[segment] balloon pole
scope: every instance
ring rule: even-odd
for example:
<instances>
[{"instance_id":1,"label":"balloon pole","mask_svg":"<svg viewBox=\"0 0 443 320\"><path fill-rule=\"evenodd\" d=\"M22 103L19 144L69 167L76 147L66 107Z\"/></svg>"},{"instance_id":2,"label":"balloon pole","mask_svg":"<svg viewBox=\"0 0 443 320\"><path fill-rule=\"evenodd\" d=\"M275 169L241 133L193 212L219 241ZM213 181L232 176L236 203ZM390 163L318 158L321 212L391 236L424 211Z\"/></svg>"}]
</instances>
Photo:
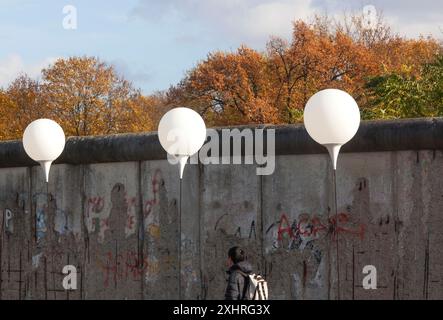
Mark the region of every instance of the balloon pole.
<instances>
[{"instance_id":1,"label":"balloon pole","mask_svg":"<svg viewBox=\"0 0 443 320\"><path fill-rule=\"evenodd\" d=\"M44 212L46 216L45 219L47 219L49 217L50 213L50 209L51 197L49 191L49 183L46 183L46 208L45 212ZM49 232L49 237L51 237L51 235Z\"/></svg>"},{"instance_id":2,"label":"balloon pole","mask_svg":"<svg viewBox=\"0 0 443 320\"><path fill-rule=\"evenodd\" d=\"M336 242L336 260L337 282L337 300L340 300L340 279L339 256L339 240L338 223L339 225L337 202L337 192L336 173L337 161L340 149L342 145L340 144L326 144L324 145L327 149L331 159L333 167L333 182L334 204L335 215L334 234Z\"/></svg>"},{"instance_id":3,"label":"balloon pole","mask_svg":"<svg viewBox=\"0 0 443 320\"><path fill-rule=\"evenodd\" d=\"M178 250L178 266L179 271L178 275L179 279L178 278L179 285L178 292L179 300L182 298L181 293L181 248L182 244L181 239L181 226L182 206L182 180L180 177L180 181L179 186L180 186L179 195L179 213L178 218L179 220L178 225L179 233L178 237L179 241Z\"/></svg>"},{"instance_id":4,"label":"balloon pole","mask_svg":"<svg viewBox=\"0 0 443 320\"><path fill-rule=\"evenodd\" d=\"M340 277L339 258L339 233L338 226L339 222L338 218L337 199L337 190L336 175L336 171L334 168L333 173L334 197L335 219L334 231L336 243L336 258L337 280L337 300L340 300Z\"/></svg>"}]
</instances>

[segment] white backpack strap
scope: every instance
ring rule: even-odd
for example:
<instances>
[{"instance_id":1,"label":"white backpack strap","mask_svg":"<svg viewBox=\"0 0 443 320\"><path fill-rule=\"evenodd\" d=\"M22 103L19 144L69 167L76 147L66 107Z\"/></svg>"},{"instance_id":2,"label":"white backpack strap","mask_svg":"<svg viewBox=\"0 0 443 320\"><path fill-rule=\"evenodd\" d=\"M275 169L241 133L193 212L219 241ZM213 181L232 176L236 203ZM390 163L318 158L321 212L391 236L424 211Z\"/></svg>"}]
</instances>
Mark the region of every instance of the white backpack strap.
<instances>
[{"instance_id":1,"label":"white backpack strap","mask_svg":"<svg viewBox=\"0 0 443 320\"><path fill-rule=\"evenodd\" d=\"M263 283L263 288L265 300L268 300L268 288L267 283L265 280Z\"/></svg>"},{"instance_id":2,"label":"white backpack strap","mask_svg":"<svg viewBox=\"0 0 443 320\"><path fill-rule=\"evenodd\" d=\"M249 277L249 284L250 282L249 288L253 288L253 291L250 291L250 299L253 300L257 300L257 291L258 285L256 277L256 274L250 274Z\"/></svg>"},{"instance_id":3,"label":"white backpack strap","mask_svg":"<svg viewBox=\"0 0 443 320\"><path fill-rule=\"evenodd\" d=\"M259 300L266 300L265 295L263 283L263 281L260 281L258 286L259 290L258 289L259 296Z\"/></svg>"}]
</instances>

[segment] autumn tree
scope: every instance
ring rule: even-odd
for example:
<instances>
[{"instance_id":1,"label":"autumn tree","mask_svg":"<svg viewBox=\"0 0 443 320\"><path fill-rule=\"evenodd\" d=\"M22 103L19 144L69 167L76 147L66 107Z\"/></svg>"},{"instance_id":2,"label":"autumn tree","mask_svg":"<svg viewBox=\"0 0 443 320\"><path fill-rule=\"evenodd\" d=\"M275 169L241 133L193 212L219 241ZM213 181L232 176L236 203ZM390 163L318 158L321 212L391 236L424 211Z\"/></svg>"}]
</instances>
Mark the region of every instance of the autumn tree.
<instances>
[{"instance_id":1,"label":"autumn tree","mask_svg":"<svg viewBox=\"0 0 443 320\"><path fill-rule=\"evenodd\" d=\"M140 94L131 99L128 105L131 110L132 119L128 125L128 132L135 132L152 131L157 130L158 125L162 116L169 110L175 106L163 91L159 91L149 95L142 95Z\"/></svg>"},{"instance_id":2,"label":"autumn tree","mask_svg":"<svg viewBox=\"0 0 443 320\"><path fill-rule=\"evenodd\" d=\"M86 57L72 57L67 59L59 59L50 67L42 70L43 90L47 98L48 107L52 112L55 118L59 120L67 135L84 135L107 134L127 131L134 117L133 111L130 106L140 93L132 87L131 83L118 75L112 66L110 66L96 58Z\"/></svg>"},{"instance_id":3,"label":"autumn tree","mask_svg":"<svg viewBox=\"0 0 443 320\"><path fill-rule=\"evenodd\" d=\"M363 85L365 75L374 74L378 68L370 50L361 43L355 42L350 36L339 30L332 31L320 24L309 25L301 20L294 24L292 41L290 43L280 38L273 38L268 42L266 52L261 53L243 46L233 53L217 52L209 54L207 58L196 66L179 85L177 91L182 92L183 101L201 112L210 123L219 124L248 123L290 123L299 120L304 106L308 98L319 89L331 86L341 88L353 93L357 87Z\"/></svg>"},{"instance_id":4,"label":"autumn tree","mask_svg":"<svg viewBox=\"0 0 443 320\"><path fill-rule=\"evenodd\" d=\"M355 15L341 21L335 21L326 17L314 17L313 22L294 21L291 42L274 36L268 43L264 53L242 46L235 52L214 52L190 70L184 80L170 90L170 94L176 97L176 101L187 105L202 113L210 125L217 125L255 123L292 123L302 120L303 109L309 97L319 90L331 87L344 90L352 94L362 108L370 108L368 90L365 85L369 79L381 74L401 71L405 65L411 70L411 74L418 74L422 64L432 62L442 47L434 38L407 39L393 33L381 18L369 29L361 16Z\"/></svg>"},{"instance_id":5,"label":"autumn tree","mask_svg":"<svg viewBox=\"0 0 443 320\"><path fill-rule=\"evenodd\" d=\"M358 102L364 118L394 118L443 115L442 104L442 44L432 37L409 39L393 33L380 14L369 28L362 15L346 15L341 19L333 19L327 16L315 16L308 22L300 20L293 23L292 35L289 40L272 36L263 51L258 51L244 45L232 52L217 51L209 53L205 59L189 70L183 80L166 90L145 96L127 80L117 73L114 67L94 57L74 57L57 60L54 64L43 70L39 81L22 74L5 88L0 90L0 139L20 138L27 124L40 117L50 118L60 123L68 135L90 135L148 131L156 130L162 115L175 106L186 106L194 109L202 115L209 126L260 123L293 123L302 121L304 107L308 99L317 91L326 88L337 88L349 92Z\"/></svg>"},{"instance_id":6,"label":"autumn tree","mask_svg":"<svg viewBox=\"0 0 443 320\"><path fill-rule=\"evenodd\" d=\"M162 112L169 108L165 93L159 93L144 97L139 90L134 88L131 83L116 73L114 67L105 63L94 57L72 57L67 59L59 59L54 64L43 70L40 82L22 74L5 89L0 91L0 111L2 123L2 139L19 139L27 125L33 120L44 117L52 119L60 123L67 135L92 135L130 132L155 131Z\"/></svg>"},{"instance_id":7,"label":"autumn tree","mask_svg":"<svg viewBox=\"0 0 443 320\"><path fill-rule=\"evenodd\" d=\"M19 137L29 123L36 119L46 117L51 117L51 113L47 106L46 100L39 82L31 78L25 74L21 74L9 85L5 93L10 101L9 108L3 107L3 113L7 119L5 126L6 133L12 137Z\"/></svg>"},{"instance_id":8,"label":"autumn tree","mask_svg":"<svg viewBox=\"0 0 443 320\"><path fill-rule=\"evenodd\" d=\"M206 60L198 65L195 69L191 70L177 88L170 89L169 96L176 96L178 103L185 104L196 109L199 113L204 114L210 123L222 124L235 123L247 123L274 122L277 118L277 111L268 99L270 87L267 74L267 66L265 57L260 53L245 46L241 46L235 53L215 52L209 54Z\"/></svg>"},{"instance_id":9,"label":"autumn tree","mask_svg":"<svg viewBox=\"0 0 443 320\"><path fill-rule=\"evenodd\" d=\"M25 74L21 74L4 90L0 91L0 110L2 127L1 134L2 139L8 139L19 138L28 124L33 120L44 117L50 117L50 111L46 108L46 104L44 96L41 91L41 87L38 81L30 78Z\"/></svg>"},{"instance_id":10,"label":"autumn tree","mask_svg":"<svg viewBox=\"0 0 443 320\"><path fill-rule=\"evenodd\" d=\"M4 90L0 89L0 111L1 109L0 116L0 139L3 140L10 139L13 135L10 134L10 116L13 112L15 109L15 107L13 103L7 94Z\"/></svg>"},{"instance_id":11,"label":"autumn tree","mask_svg":"<svg viewBox=\"0 0 443 320\"><path fill-rule=\"evenodd\" d=\"M362 86L367 75L374 74L377 68L374 57L368 48L361 43L353 41L351 37L340 30L332 31L319 24L309 25L302 21L294 22L292 42L288 45L284 40L277 38L272 39L268 44L267 49L268 62L270 67L272 82L277 90L275 100L280 107L280 122L294 122L300 119L301 112L309 97L317 91L329 87L333 87L345 90L358 97L358 88Z\"/></svg>"}]
</instances>

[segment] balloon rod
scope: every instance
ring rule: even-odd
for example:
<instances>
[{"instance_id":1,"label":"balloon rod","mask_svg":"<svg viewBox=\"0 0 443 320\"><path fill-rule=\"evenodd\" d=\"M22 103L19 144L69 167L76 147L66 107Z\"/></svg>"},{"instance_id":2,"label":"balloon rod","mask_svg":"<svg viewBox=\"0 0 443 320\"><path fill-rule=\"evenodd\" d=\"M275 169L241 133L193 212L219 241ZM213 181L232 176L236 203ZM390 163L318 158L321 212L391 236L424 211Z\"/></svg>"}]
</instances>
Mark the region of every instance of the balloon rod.
<instances>
[{"instance_id":1,"label":"balloon rod","mask_svg":"<svg viewBox=\"0 0 443 320\"><path fill-rule=\"evenodd\" d=\"M52 161L41 161L39 162L44 171L45 175L45 179L47 183L49 180L49 175L50 167L52 163Z\"/></svg>"},{"instance_id":2,"label":"balloon rod","mask_svg":"<svg viewBox=\"0 0 443 320\"><path fill-rule=\"evenodd\" d=\"M180 179L182 179L185 166L189 157L190 156L183 155L179 155L181 156L177 156L179 161L180 171Z\"/></svg>"},{"instance_id":3,"label":"balloon rod","mask_svg":"<svg viewBox=\"0 0 443 320\"><path fill-rule=\"evenodd\" d=\"M342 145L340 144L326 144L324 145L327 149L329 154L333 165L333 169L336 170L337 162L338 157L340 149Z\"/></svg>"}]
</instances>

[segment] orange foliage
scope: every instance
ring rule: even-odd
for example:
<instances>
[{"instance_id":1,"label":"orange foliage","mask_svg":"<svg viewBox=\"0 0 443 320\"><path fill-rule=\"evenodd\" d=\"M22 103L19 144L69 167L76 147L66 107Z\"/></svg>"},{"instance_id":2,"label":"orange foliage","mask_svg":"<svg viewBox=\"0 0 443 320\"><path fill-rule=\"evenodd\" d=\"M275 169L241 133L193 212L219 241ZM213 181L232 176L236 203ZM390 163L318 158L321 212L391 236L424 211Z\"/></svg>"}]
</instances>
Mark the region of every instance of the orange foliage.
<instances>
[{"instance_id":1,"label":"orange foliage","mask_svg":"<svg viewBox=\"0 0 443 320\"><path fill-rule=\"evenodd\" d=\"M430 62L442 51L442 45L432 38L408 39L392 34L389 27L380 19L374 28L368 29L360 16L345 17L344 22L335 22L325 16L315 17L312 23L294 21L291 41L275 37L269 40L265 51L260 52L244 45L233 52L212 52L194 68L190 70L180 83L166 91L144 96L110 66L94 57L74 57L58 60L48 68L43 70L40 83L22 74L5 89L0 91L0 139L21 138L22 132L31 121L41 117L51 118L61 124L67 135L92 135L155 130L162 115L173 106L186 106L194 109L204 116L209 126L258 123L290 123L301 121L304 107L309 97L319 90L330 87L342 89L352 94L362 108L370 108L370 93L365 85L370 77L407 71L410 76L419 77L422 64Z\"/></svg>"},{"instance_id":2,"label":"orange foliage","mask_svg":"<svg viewBox=\"0 0 443 320\"><path fill-rule=\"evenodd\" d=\"M18 77L0 96L0 112L3 118L2 139L19 139L27 125L33 120L44 117L57 121L63 128L67 135L89 135L106 134L135 131L145 131L152 130L154 126L147 113L143 113L146 99L126 80L118 76L113 68L93 57L74 57L66 59L60 59L47 69L42 70L42 83L35 81L24 75Z\"/></svg>"},{"instance_id":3,"label":"orange foliage","mask_svg":"<svg viewBox=\"0 0 443 320\"><path fill-rule=\"evenodd\" d=\"M406 39L390 33L389 27L379 22L375 29L365 29L360 17L353 17L351 22L334 24L326 18L317 17L311 24L301 21L294 22L292 38L290 43L280 38L273 38L268 42L266 52L258 52L245 46L240 47L235 53L218 52L210 53L207 58L190 71L184 80L172 90L176 102L189 105L202 113L211 125L241 124L248 123L291 123L301 120L302 111L309 97L319 90L330 87L342 89L350 93L363 108L367 103L365 84L368 78L388 72L399 71L406 65L418 72L422 64L431 61L441 49L441 45L432 38Z\"/></svg>"}]
</instances>

